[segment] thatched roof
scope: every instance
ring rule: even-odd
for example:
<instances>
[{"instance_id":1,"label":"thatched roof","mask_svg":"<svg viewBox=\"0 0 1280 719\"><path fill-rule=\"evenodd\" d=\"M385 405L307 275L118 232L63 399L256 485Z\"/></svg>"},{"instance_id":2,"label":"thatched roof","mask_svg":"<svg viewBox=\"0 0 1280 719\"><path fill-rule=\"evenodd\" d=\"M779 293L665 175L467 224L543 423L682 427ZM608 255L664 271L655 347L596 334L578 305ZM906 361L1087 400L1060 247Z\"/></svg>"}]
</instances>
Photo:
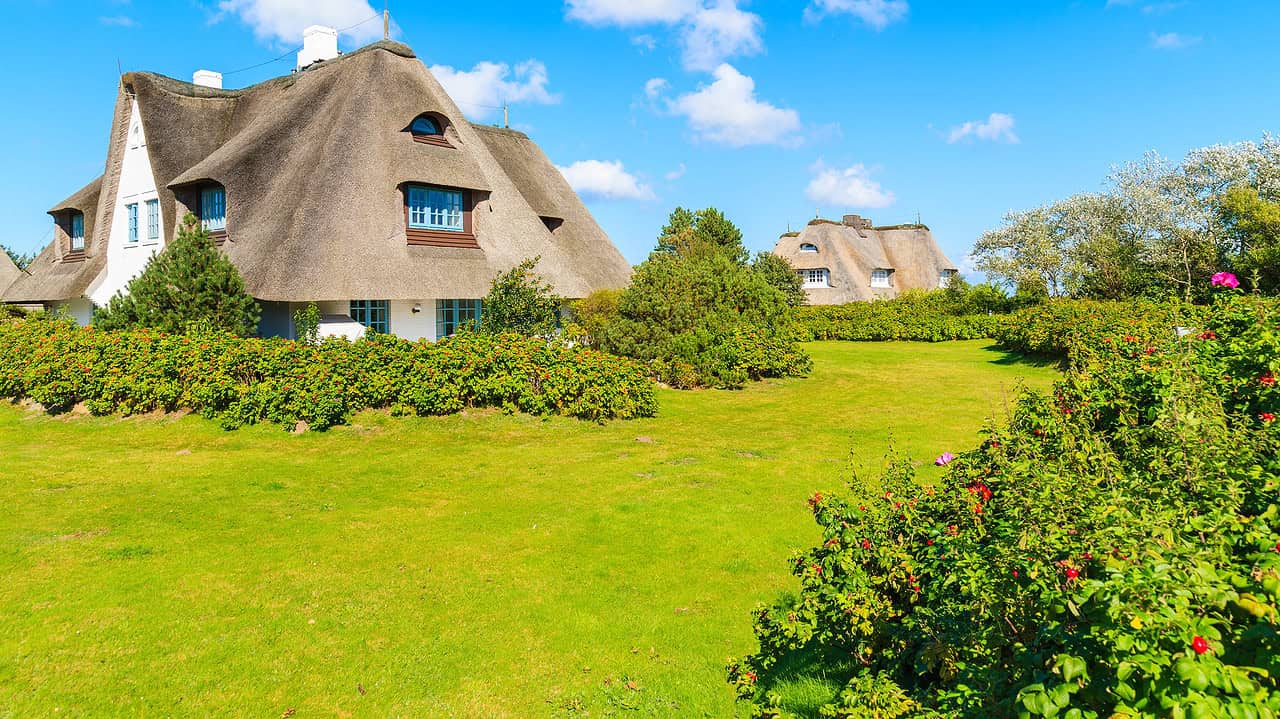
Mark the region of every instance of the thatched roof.
<instances>
[{"instance_id":1,"label":"thatched roof","mask_svg":"<svg viewBox=\"0 0 1280 719\"><path fill-rule=\"evenodd\" d=\"M831 287L806 290L811 304L825 305L893 298L906 289L937 289L941 272L957 269L941 250L929 229L922 226L877 227L862 229L835 222L810 223L798 234L789 233L780 238L773 252L785 258L797 269L828 269ZM877 269L892 270L892 288L871 288L871 272ZM816 245L818 252L800 252L801 245Z\"/></svg>"},{"instance_id":2,"label":"thatched roof","mask_svg":"<svg viewBox=\"0 0 1280 719\"><path fill-rule=\"evenodd\" d=\"M0 294L9 287L17 278L23 274L9 257L7 253L0 252Z\"/></svg>"},{"instance_id":3,"label":"thatched roof","mask_svg":"<svg viewBox=\"0 0 1280 719\"><path fill-rule=\"evenodd\" d=\"M202 181L218 182L227 188L228 240L222 247L239 269L251 294L262 300L419 299L435 297L482 298L494 276L537 254L543 259L537 268L563 296L582 296L596 288L624 286L631 268L547 158L524 134L471 125L431 73L406 45L383 41L293 74L239 90L208 89L150 73L125 74L118 104L137 101L166 224L164 240L169 241L177 224L175 190ZM408 245L399 186L413 182L468 189L476 200L474 230L480 249ZM446 118L451 148L414 142L406 127L424 111ZM553 235L539 216L565 220ZM124 133L113 133L113 145L125 142Z\"/></svg>"},{"instance_id":4,"label":"thatched roof","mask_svg":"<svg viewBox=\"0 0 1280 719\"><path fill-rule=\"evenodd\" d=\"M0 300L11 303L29 303L56 300L80 298L105 266L105 253L89 253L82 261L62 262L63 249L56 232L55 239L43 249L21 275L0 293ZM48 210L50 215L72 210L84 213L86 242L93 235L103 178L99 177ZM5 283L0 279L0 287Z\"/></svg>"}]
</instances>

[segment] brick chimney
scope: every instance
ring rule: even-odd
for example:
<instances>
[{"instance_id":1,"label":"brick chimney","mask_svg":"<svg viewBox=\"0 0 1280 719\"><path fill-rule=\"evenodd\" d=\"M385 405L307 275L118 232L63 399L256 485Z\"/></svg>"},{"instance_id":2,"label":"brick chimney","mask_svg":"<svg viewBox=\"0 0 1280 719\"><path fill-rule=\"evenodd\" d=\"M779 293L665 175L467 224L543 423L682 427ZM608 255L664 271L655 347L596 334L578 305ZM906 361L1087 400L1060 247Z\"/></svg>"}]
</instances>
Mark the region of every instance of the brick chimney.
<instances>
[{"instance_id":1,"label":"brick chimney","mask_svg":"<svg viewBox=\"0 0 1280 719\"><path fill-rule=\"evenodd\" d=\"M334 59L340 55L338 49L337 32L335 28L317 25L308 27L304 32L303 48L297 54L297 69L301 70L317 62Z\"/></svg>"}]
</instances>

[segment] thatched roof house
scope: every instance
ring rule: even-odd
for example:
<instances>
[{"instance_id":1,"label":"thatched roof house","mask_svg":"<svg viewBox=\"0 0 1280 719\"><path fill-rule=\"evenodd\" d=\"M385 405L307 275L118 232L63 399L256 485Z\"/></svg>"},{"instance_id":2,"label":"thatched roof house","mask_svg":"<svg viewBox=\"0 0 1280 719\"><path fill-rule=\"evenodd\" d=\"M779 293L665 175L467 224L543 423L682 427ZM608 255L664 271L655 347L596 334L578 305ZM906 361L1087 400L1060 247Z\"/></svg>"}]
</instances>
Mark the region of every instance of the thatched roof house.
<instances>
[{"instance_id":1,"label":"thatched roof house","mask_svg":"<svg viewBox=\"0 0 1280 719\"><path fill-rule=\"evenodd\" d=\"M223 90L217 73L197 72L197 85L149 73L128 73L121 80L104 175L52 209L57 235L25 276L1 295L6 302L71 303L102 304L142 269L151 255L172 239L186 212L196 213L243 275L249 292L264 304L263 334L292 334L290 314L300 303L317 302L325 314L413 338L439 336L475 313L494 276L533 256L542 257L538 269L564 297L581 297L598 288L622 287L629 280L629 265L544 153L524 133L471 124L409 47L386 40L338 57L335 37L315 52L316 27L307 32L307 65L289 75L238 90Z\"/></svg>"},{"instance_id":2,"label":"thatched roof house","mask_svg":"<svg viewBox=\"0 0 1280 719\"><path fill-rule=\"evenodd\" d=\"M774 249L774 253L788 260L802 277L810 303L816 305L831 305L891 298L908 289L928 290L946 286L957 273L956 267L944 254L927 227L920 225L876 227L868 220L857 215L846 215L842 222L820 219L812 220L801 232L782 235Z\"/></svg>"}]
</instances>

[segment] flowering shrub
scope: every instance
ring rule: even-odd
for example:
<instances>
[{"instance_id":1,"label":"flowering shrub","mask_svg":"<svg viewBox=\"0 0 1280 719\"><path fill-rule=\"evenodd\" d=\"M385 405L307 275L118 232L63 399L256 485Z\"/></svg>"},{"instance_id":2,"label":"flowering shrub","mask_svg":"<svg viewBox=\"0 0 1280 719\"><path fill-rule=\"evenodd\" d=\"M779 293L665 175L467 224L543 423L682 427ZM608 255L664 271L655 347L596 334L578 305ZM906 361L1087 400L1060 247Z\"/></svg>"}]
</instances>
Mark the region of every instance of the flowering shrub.
<instances>
[{"instance_id":1,"label":"flowering shrub","mask_svg":"<svg viewBox=\"0 0 1280 719\"><path fill-rule=\"evenodd\" d=\"M1280 410L1280 305L1228 290L1199 319L1196 333L1146 346L1109 334L1072 333L1090 348L1067 348L1078 359L1050 396L1024 391L1006 423L990 425L980 446L951 458L938 485L921 486L910 463L895 457L878 482L853 483L850 497L816 494L808 501L823 535L818 547L793 555L790 566L800 582L799 595L755 610L756 653L728 667L728 677L753 717L781 717L798 708L785 691L800 667L816 667L830 685L830 701L820 712L829 717L1020 717L1114 718L1280 717L1280 430L1273 418ZM1085 327L1142 332L1094 318Z\"/></svg>"},{"instance_id":2,"label":"flowering shrub","mask_svg":"<svg viewBox=\"0 0 1280 719\"><path fill-rule=\"evenodd\" d=\"M357 410L376 407L423 415L455 413L468 406L491 406L538 415L563 415L595 420L652 416L656 411L654 388L640 364L598 352L515 335L462 334L437 343L409 342L381 334L355 343L332 339L315 346L279 339L241 339L225 333L170 335L145 330L112 332L77 327L66 321L29 319L0 325L0 397L29 398L56 412L82 402L93 414L128 414L185 408L219 420L228 428L264 421L290 426L301 420L316 430L345 422Z\"/></svg>"},{"instance_id":3,"label":"flowering shrub","mask_svg":"<svg viewBox=\"0 0 1280 719\"><path fill-rule=\"evenodd\" d=\"M996 324L992 335L1002 347L1023 353L1053 355L1073 360L1072 354L1089 353L1109 354L1116 345L1126 347L1125 353L1144 352L1148 347L1174 345L1178 338L1177 327L1190 328L1200 326L1205 309L1177 302L1157 302L1137 300L1122 302L1082 300L1054 300L1015 312Z\"/></svg>"}]
</instances>

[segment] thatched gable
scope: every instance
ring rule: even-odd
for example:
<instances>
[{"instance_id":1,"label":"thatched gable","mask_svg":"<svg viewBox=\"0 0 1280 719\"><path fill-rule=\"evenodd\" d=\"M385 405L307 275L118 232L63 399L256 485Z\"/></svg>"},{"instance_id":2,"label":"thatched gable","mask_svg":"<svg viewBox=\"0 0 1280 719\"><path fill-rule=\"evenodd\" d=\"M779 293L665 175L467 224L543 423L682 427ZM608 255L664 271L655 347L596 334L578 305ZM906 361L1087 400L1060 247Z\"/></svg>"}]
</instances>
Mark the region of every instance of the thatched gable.
<instances>
[{"instance_id":1,"label":"thatched gable","mask_svg":"<svg viewBox=\"0 0 1280 719\"><path fill-rule=\"evenodd\" d=\"M798 233L789 233L780 238L773 252L786 259L798 270L828 270L830 287L806 289L811 304L826 305L894 298L907 289L937 289L943 272L956 270L955 266L943 253L928 228L922 226L872 227L869 222L850 222L814 221ZM872 271L892 270L891 288L875 288L871 286ZM815 246L817 251L801 251L803 246Z\"/></svg>"},{"instance_id":2,"label":"thatched gable","mask_svg":"<svg viewBox=\"0 0 1280 719\"><path fill-rule=\"evenodd\" d=\"M597 288L624 286L630 274L628 264L542 152L523 134L472 125L407 45L383 41L294 74L235 91L207 88L148 73L125 74L116 113L126 116L136 98L164 218L164 241L170 241L185 209L184 192L203 182L217 182L227 190L227 239L222 248L241 271L250 294L262 300L295 302L357 298L391 299L484 297L494 276L535 255L543 258L538 268L563 296L582 296ZM478 249L412 245L407 241L402 188L408 182L470 190ZM405 128L423 112L444 119L450 148L415 142ZM41 298L24 292L24 299L64 299L70 286L49 284ZM125 144L124 135L113 131L112 152ZM120 170L109 163L104 188ZM98 257L91 249L85 268ZM65 271L42 266L40 273Z\"/></svg>"},{"instance_id":3,"label":"thatched gable","mask_svg":"<svg viewBox=\"0 0 1280 719\"><path fill-rule=\"evenodd\" d=\"M0 252L0 293L2 293L16 280L23 274L9 257L7 253Z\"/></svg>"},{"instance_id":4,"label":"thatched gable","mask_svg":"<svg viewBox=\"0 0 1280 719\"><path fill-rule=\"evenodd\" d=\"M49 209L48 213L57 221L71 211L84 214L86 247L85 258L75 261L63 261L69 250L65 227L55 223L55 237L38 255L26 270L0 293L0 300L11 303L32 303L80 298L105 266L105 253L91 251L97 223L103 177L99 177Z\"/></svg>"}]
</instances>

